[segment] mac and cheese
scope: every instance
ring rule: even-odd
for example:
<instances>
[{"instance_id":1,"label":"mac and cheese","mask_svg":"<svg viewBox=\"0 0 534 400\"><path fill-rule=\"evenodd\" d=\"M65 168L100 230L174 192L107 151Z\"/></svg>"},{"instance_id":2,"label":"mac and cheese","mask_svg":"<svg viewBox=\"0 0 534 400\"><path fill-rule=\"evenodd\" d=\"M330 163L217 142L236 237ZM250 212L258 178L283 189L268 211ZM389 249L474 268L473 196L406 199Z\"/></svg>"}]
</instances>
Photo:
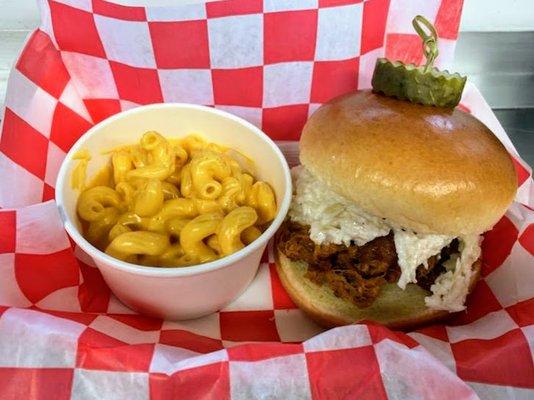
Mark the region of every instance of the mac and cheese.
<instances>
[{"instance_id":1,"label":"mac and cheese","mask_svg":"<svg viewBox=\"0 0 534 400\"><path fill-rule=\"evenodd\" d=\"M108 186L102 183L85 185L85 167L89 158L87 154L79 158L84 165L76 170L76 187L82 190L77 205L77 212L82 222L84 237L95 246L116 258L136 264L166 267L179 267L207 262L234 253L257 239L276 215L277 207L274 192L268 183L255 180L250 171L250 160L234 150L206 142L198 136L191 135L182 139L168 140L156 132L150 131L143 135L139 144L125 147L112 151Z\"/></svg>"}]
</instances>

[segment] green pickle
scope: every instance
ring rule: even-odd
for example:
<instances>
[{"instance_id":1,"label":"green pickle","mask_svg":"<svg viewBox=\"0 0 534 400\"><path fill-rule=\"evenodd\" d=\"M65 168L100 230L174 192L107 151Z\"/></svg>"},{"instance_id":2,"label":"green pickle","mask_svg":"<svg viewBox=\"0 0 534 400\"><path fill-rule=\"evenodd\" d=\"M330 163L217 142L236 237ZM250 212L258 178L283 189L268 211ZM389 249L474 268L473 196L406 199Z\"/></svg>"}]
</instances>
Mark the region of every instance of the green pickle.
<instances>
[{"instance_id":1,"label":"green pickle","mask_svg":"<svg viewBox=\"0 0 534 400\"><path fill-rule=\"evenodd\" d=\"M467 78L456 73L450 73L447 71L439 71L437 68L433 67L425 71L425 66L418 67L412 64L407 65L399 61L393 62L383 58L377 60L372 80L373 91L402 100L407 100L411 102L442 107L448 107L453 108L459 103Z\"/></svg>"},{"instance_id":2,"label":"green pickle","mask_svg":"<svg viewBox=\"0 0 534 400\"><path fill-rule=\"evenodd\" d=\"M457 73L450 73L446 71L441 71L432 65L438 54L437 39L437 33L431 23L422 16L416 16L413 21L414 28L423 41L423 50L427 63L423 66L417 66L413 64L405 64L400 61L393 61L383 58L377 60L372 80L372 87L374 92L419 104L450 108L454 108L460 101L467 78ZM423 25L430 33L425 32Z\"/></svg>"}]
</instances>

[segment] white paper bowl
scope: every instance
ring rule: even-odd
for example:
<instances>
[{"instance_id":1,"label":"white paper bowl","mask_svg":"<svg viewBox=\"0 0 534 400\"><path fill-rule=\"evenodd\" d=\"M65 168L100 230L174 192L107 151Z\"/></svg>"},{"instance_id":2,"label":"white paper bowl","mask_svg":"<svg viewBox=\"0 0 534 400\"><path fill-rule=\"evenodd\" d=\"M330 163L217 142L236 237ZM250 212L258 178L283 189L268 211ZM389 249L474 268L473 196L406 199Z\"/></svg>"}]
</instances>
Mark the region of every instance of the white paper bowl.
<instances>
[{"instance_id":1,"label":"white paper bowl","mask_svg":"<svg viewBox=\"0 0 534 400\"><path fill-rule=\"evenodd\" d=\"M212 313L222 308L242 293L254 278L267 243L283 221L288 210L292 193L289 167L279 148L258 128L238 117L216 109L191 104L156 104L137 108L115 115L96 125L84 134L72 147L60 168L56 185L56 201L67 232L81 249L91 256L114 294L129 307L144 314L174 320L195 318ZM256 178L268 182L275 191L279 211L271 225L257 240L234 254L209 263L183 268L163 268L139 266L114 259L94 247L80 234L80 224L76 214L76 202L80 192L72 189L70 183L71 173L77 162L72 160L73 154L82 149L88 150L92 158L88 168L88 177L93 176L110 157L101 153L123 145L137 143L142 135L149 130L154 130L167 137L181 137L194 133L199 134L207 140L236 149L254 160L256 169Z\"/></svg>"}]
</instances>

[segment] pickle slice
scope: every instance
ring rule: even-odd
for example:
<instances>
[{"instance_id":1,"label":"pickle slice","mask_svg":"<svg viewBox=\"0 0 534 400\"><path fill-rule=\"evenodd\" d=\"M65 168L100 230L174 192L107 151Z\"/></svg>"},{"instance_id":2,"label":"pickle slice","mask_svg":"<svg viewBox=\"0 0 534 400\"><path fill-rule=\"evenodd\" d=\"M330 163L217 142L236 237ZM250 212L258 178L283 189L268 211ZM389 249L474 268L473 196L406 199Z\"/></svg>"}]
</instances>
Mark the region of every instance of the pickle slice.
<instances>
[{"instance_id":1,"label":"pickle slice","mask_svg":"<svg viewBox=\"0 0 534 400\"><path fill-rule=\"evenodd\" d=\"M413 64L405 64L399 61L390 61L384 58L379 58L376 63L372 81L373 91L389 96L419 104L454 108L460 101L467 78L457 73L451 73L439 70L432 65L439 53L437 42L438 36L436 29L425 17L418 15L412 21L413 27L422 40L423 53L426 59L426 64L419 67Z\"/></svg>"},{"instance_id":2,"label":"pickle slice","mask_svg":"<svg viewBox=\"0 0 534 400\"><path fill-rule=\"evenodd\" d=\"M377 93L382 93L387 96L395 97L401 100L407 100L414 103L419 103L425 105L454 108L460 101L461 97L467 78L457 73L450 73L447 71L441 71L434 67L428 68L424 66L416 66L412 64L407 65L399 61L392 62L384 58L379 58L376 64L372 80L373 91Z\"/></svg>"}]
</instances>

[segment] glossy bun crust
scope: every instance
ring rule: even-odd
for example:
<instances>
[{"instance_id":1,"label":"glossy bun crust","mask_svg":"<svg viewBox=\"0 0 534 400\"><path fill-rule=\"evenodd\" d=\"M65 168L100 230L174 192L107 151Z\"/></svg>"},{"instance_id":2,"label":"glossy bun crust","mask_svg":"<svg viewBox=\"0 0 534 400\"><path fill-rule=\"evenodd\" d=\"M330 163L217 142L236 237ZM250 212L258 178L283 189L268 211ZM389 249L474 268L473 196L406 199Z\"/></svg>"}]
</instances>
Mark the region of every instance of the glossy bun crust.
<instances>
[{"instance_id":1,"label":"glossy bun crust","mask_svg":"<svg viewBox=\"0 0 534 400\"><path fill-rule=\"evenodd\" d=\"M300 161L311 173L336 192L350 199L367 212L387 219L395 224L422 233L438 233L456 236L481 233L489 229L498 221L514 198L517 186L517 180L513 164L505 148L486 126L469 114L457 109L453 110L419 105L375 94L369 91L360 91L337 98L319 108L306 123L300 142Z\"/></svg>"}]
</instances>

